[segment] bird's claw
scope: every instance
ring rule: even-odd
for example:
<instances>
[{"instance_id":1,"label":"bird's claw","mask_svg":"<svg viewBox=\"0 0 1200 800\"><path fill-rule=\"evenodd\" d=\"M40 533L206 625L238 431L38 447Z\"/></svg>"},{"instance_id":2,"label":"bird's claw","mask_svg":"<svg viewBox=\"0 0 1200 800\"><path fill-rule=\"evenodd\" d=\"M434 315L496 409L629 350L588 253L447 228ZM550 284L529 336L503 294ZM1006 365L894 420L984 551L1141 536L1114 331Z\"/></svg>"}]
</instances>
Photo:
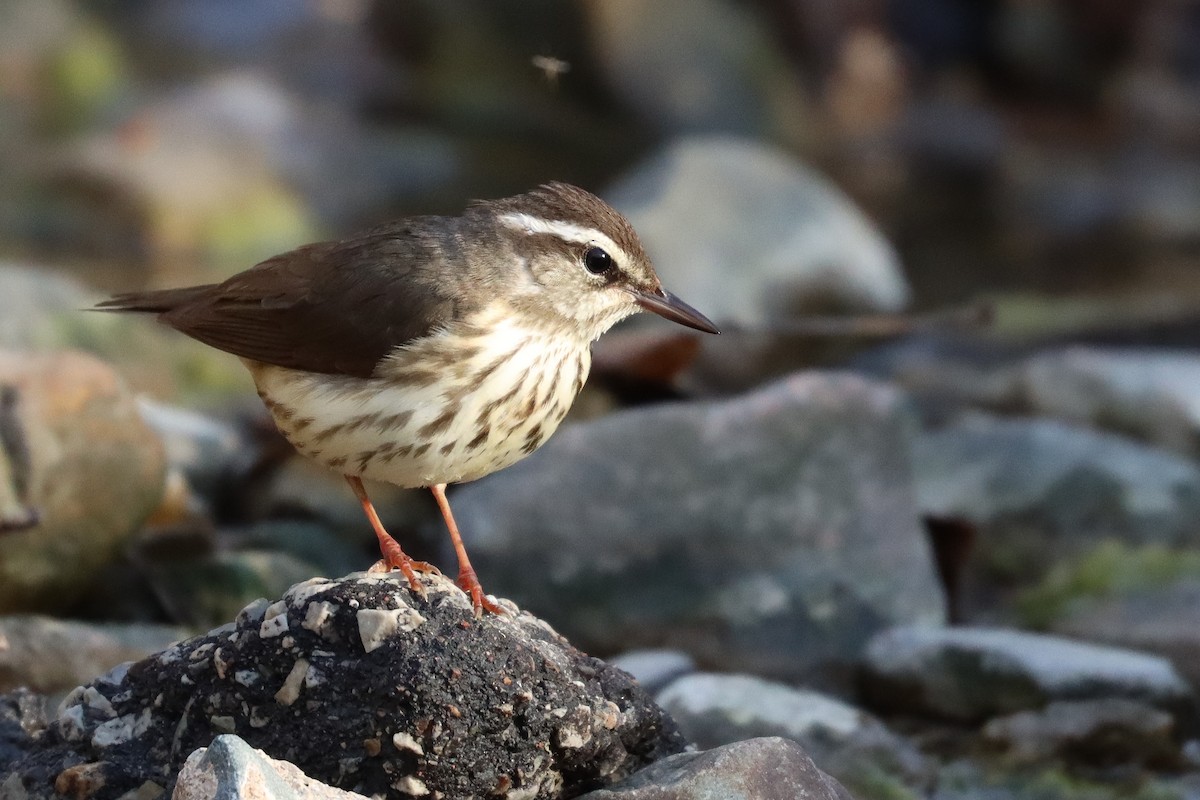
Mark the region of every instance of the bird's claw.
<instances>
[{"instance_id":1,"label":"bird's claw","mask_svg":"<svg viewBox=\"0 0 1200 800\"><path fill-rule=\"evenodd\" d=\"M460 570L456 583L471 599L475 617L480 619L484 611L501 616L506 612L502 607L493 601L485 594L476 574L473 569Z\"/></svg>"},{"instance_id":2,"label":"bird's claw","mask_svg":"<svg viewBox=\"0 0 1200 800\"><path fill-rule=\"evenodd\" d=\"M395 569L399 570L407 580L411 590L424 598L426 592L425 587L417 577L417 573L441 575L440 570L435 566L427 562L414 560L402 554L399 558L391 557L386 557L375 562L366 572L371 573L387 573Z\"/></svg>"}]
</instances>

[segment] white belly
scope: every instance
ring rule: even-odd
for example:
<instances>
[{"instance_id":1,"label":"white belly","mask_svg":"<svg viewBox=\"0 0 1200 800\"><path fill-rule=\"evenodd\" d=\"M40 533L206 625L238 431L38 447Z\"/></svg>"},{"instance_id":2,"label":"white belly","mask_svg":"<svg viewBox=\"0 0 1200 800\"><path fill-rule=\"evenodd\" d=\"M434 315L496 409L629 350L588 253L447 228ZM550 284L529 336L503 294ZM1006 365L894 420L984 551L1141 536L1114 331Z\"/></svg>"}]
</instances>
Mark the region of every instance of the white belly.
<instances>
[{"instance_id":1,"label":"white belly","mask_svg":"<svg viewBox=\"0 0 1200 800\"><path fill-rule=\"evenodd\" d=\"M559 425L586 378L590 363L590 347L574 338L502 323L486 335L473 328L450 343L444 337L424 339L394 353L372 378L320 375L247 361L259 391L281 432L302 454L345 474L411 487L473 480L517 462L541 445Z\"/></svg>"}]
</instances>

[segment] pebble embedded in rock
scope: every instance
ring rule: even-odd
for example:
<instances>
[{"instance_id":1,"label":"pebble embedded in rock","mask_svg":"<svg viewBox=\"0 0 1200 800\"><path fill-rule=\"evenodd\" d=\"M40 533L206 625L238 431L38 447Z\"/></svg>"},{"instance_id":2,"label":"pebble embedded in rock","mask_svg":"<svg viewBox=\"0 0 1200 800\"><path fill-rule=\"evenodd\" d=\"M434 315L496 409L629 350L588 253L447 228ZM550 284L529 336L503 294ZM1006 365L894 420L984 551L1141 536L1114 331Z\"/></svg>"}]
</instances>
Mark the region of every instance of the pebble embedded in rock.
<instances>
[{"instance_id":1,"label":"pebble embedded in rock","mask_svg":"<svg viewBox=\"0 0 1200 800\"><path fill-rule=\"evenodd\" d=\"M293 764L269 757L261 750L253 748L236 735L226 734L215 738L207 748L199 748L189 756L179 774L172 800L213 800L218 797L233 800L368 800L364 796L325 785L307 776Z\"/></svg>"}]
</instances>

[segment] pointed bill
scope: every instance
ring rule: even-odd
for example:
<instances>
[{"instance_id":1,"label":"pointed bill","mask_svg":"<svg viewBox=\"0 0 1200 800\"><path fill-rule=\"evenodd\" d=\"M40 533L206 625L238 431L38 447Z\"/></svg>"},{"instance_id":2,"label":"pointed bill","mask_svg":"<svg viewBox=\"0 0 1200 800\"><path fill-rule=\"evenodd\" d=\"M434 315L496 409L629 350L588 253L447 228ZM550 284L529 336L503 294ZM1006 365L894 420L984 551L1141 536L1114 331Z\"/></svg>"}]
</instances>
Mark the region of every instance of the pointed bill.
<instances>
[{"instance_id":1,"label":"pointed bill","mask_svg":"<svg viewBox=\"0 0 1200 800\"><path fill-rule=\"evenodd\" d=\"M714 323L701 313L677 297L663 289L655 291L629 289L630 292L641 307L672 321L700 331L715 334L720 333Z\"/></svg>"}]
</instances>

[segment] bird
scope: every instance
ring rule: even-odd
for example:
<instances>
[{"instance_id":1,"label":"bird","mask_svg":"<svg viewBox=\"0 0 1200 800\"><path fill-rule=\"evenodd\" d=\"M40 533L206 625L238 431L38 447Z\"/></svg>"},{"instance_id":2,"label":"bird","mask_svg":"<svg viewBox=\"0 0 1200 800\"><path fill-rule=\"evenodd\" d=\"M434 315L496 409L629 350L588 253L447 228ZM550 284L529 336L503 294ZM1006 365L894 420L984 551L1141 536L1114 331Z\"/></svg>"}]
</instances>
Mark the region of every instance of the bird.
<instances>
[{"instance_id":1,"label":"bird","mask_svg":"<svg viewBox=\"0 0 1200 800\"><path fill-rule=\"evenodd\" d=\"M155 313L159 322L205 344L241 358L278 430L299 453L345 476L377 537L382 557L374 569L399 569L414 592L423 592L417 573L436 573L436 566L410 558L384 527L364 487L363 478L432 491L449 533L460 566L456 583L469 596L476 615L502 610L482 589L445 495L446 486L479 479L535 452L557 428L588 378L592 343L617 322L643 309L702 332L719 333L712 320L664 289L633 226L621 213L591 192L556 181L508 198L472 201L458 216L416 216L400 219L343 239L307 244L268 259L219 283L118 294L96 306L97 311Z\"/></svg>"}]
</instances>

